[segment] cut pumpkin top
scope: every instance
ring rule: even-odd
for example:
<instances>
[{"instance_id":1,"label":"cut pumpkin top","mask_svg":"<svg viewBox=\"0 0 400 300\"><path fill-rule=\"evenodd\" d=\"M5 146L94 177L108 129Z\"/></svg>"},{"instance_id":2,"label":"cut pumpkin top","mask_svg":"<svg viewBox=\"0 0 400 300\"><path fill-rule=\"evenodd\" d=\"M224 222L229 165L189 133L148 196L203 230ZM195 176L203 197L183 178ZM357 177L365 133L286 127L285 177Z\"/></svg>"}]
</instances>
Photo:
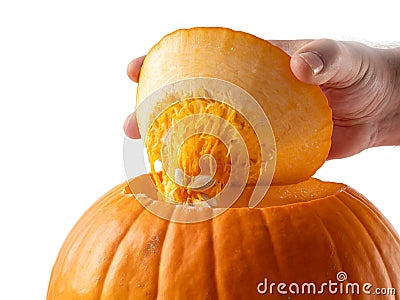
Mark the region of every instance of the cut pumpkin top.
<instances>
[{"instance_id":1,"label":"cut pumpkin top","mask_svg":"<svg viewBox=\"0 0 400 300\"><path fill-rule=\"evenodd\" d=\"M178 30L166 36L150 50L141 69L137 95L137 106L146 106L145 99L161 88L179 81L194 78L213 78L230 83L242 89L256 100L267 117L275 139L275 170L272 181L272 185L283 185L301 182L311 177L326 159L331 145L332 123L331 111L325 96L319 87L302 83L292 73L290 67L290 57L282 50L266 41L249 34L224 28L193 28ZM157 110L158 103L166 103L180 105L180 111L185 108L183 104L176 104L176 101L188 99L172 99L159 99L159 102L148 106L137 115L141 132L147 132L149 124L148 120L162 118L153 124L152 138L146 145L149 158L152 163L160 159L163 137L171 126L184 116L177 113L166 116L164 111ZM182 170L193 175L198 174L198 164L189 161L198 162L203 154L213 155L212 149L218 149L218 153L223 153L216 140L208 139L214 147L204 147L204 137L199 136L198 140L192 138L192 144L186 145L186 154L181 151L178 160ZM258 176L257 171L260 162L256 155L253 160L254 152L260 151L260 143L252 137L244 137L250 160L250 170L248 186L257 183L250 178ZM204 95L219 102L218 88L203 87L204 91L197 91L199 95ZM158 172L153 168L152 173L161 179L157 185L161 190L164 182L174 180L165 174L165 170ZM235 125L241 135L249 133L247 124L240 126ZM218 167L225 169L226 159L215 157ZM199 151L195 155L193 149L198 144L209 151ZM230 108L225 103L220 115L226 115ZM246 107L247 103L236 98L235 102ZM231 116L231 122L240 119L240 112L237 116ZM207 108L200 105L198 109L207 114ZM186 91L173 91L178 95L184 95ZM226 179L222 179L218 182L223 185ZM177 184L172 190L180 189ZM205 103L201 97L197 101ZM180 144L171 147L181 148Z\"/></svg>"}]
</instances>

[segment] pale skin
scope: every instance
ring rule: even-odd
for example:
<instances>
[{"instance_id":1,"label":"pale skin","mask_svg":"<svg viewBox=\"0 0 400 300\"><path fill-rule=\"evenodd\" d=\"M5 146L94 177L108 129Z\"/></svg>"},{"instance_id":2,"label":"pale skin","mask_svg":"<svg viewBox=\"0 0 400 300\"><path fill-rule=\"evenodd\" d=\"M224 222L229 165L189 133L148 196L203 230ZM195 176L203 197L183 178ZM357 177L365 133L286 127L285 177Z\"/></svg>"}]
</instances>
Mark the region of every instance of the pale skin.
<instances>
[{"instance_id":1,"label":"pale skin","mask_svg":"<svg viewBox=\"0 0 400 300\"><path fill-rule=\"evenodd\" d=\"M371 147L395 145L400 145L400 48L384 49L372 48L357 42L342 42L325 39L315 40L270 41L291 55L290 65L293 73L298 79L308 84L319 85L327 97L332 110L334 127L332 138L332 145L328 159L344 158L351 156ZM137 125L135 113L131 113L125 120L124 129L127 136L136 139L141 138ZM130 61L127 71L129 78L135 82L139 80L140 69L144 59L143 56Z\"/></svg>"}]
</instances>

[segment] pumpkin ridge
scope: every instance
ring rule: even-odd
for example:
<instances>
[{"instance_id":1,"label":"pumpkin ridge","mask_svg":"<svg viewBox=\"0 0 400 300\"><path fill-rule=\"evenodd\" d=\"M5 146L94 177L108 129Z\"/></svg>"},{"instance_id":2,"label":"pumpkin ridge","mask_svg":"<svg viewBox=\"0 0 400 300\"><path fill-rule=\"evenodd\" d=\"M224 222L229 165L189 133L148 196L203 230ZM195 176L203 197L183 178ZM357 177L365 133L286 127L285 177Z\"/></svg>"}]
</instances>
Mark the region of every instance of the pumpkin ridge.
<instances>
[{"instance_id":1,"label":"pumpkin ridge","mask_svg":"<svg viewBox=\"0 0 400 300\"><path fill-rule=\"evenodd\" d=\"M382 263L383 263L384 267L385 275L385 279L389 280L390 284L390 287L394 287L392 280L391 282L391 277L388 270L387 263L384 259L380 248L375 241L375 239L371 236L370 232L365 225L360 219L359 215L354 212L344 201L340 201L343 205L355 218L366 232L368 237L372 242L377 253L378 253Z\"/></svg>"},{"instance_id":2,"label":"pumpkin ridge","mask_svg":"<svg viewBox=\"0 0 400 300\"><path fill-rule=\"evenodd\" d=\"M102 281L102 285L100 289L100 298L98 299L102 299L103 297L104 290L108 275L116 254L121 245L123 240L128 236L128 234L132 227L145 210L142 206L141 209L139 213L133 218L132 217L132 221L129 226L126 227L125 231L122 235L120 239L116 242L117 246L115 249L113 254L109 261L109 263L103 279ZM122 200L126 197L124 197L120 199Z\"/></svg>"},{"instance_id":3,"label":"pumpkin ridge","mask_svg":"<svg viewBox=\"0 0 400 300\"><path fill-rule=\"evenodd\" d=\"M263 221L266 233L267 236L268 234L268 238L269 238L273 256L276 264L276 269L279 276L280 278L282 275L282 273L280 268L279 265L278 257L276 253L275 247L273 241L271 232L269 228L268 216L267 215L269 211L272 211L269 209L260 209L260 214Z\"/></svg>"},{"instance_id":4,"label":"pumpkin ridge","mask_svg":"<svg viewBox=\"0 0 400 300\"><path fill-rule=\"evenodd\" d=\"M335 203L327 202L326 206L319 206L317 207L324 211L328 210L333 211L340 210L341 220L336 224L343 224L347 227L347 231L354 233L345 235L345 239L351 238L351 241L357 249L352 249L359 255L355 255L353 259L346 261L347 265L342 271L347 271L344 269L349 268L354 270L354 275L362 277L354 278L352 280L359 280L366 276L364 265L371 264L370 270L371 269L375 271L367 274L374 278L368 279L376 286L387 286L387 280L390 275L388 272L387 265L383 260L382 255L373 239L367 239L365 235L370 235L363 223L359 220L357 215L355 212L361 209L363 215L371 211L367 205L360 201L359 206L355 206L352 210L345 202L351 201L349 202L357 201L359 197L355 198L352 194L346 192L337 197L338 201ZM373 267L378 264L379 268L377 269ZM359 251L362 246L363 252ZM354 225L351 227L348 225L350 224ZM349 272L348 275L352 275Z\"/></svg>"},{"instance_id":5,"label":"pumpkin ridge","mask_svg":"<svg viewBox=\"0 0 400 300\"><path fill-rule=\"evenodd\" d=\"M348 192L350 196L351 194L352 199L351 203L356 203L355 200L353 199L357 199L356 201L359 201L369 208L368 209L374 217L375 222L376 221L380 223L379 224L384 226L386 230L390 232L393 239L399 247L400 245L400 238L394 228L391 224L381 212L368 200L361 194L349 187ZM353 205L348 203L346 205L350 207L349 205ZM359 216L363 217L363 214Z\"/></svg>"},{"instance_id":6,"label":"pumpkin ridge","mask_svg":"<svg viewBox=\"0 0 400 300\"><path fill-rule=\"evenodd\" d=\"M158 271L157 282L154 286L158 289L155 292L155 299L158 299L158 295L160 288L160 269L162 265L163 253L163 252L165 241L167 238L171 222L172 221L168 221L166 222L167 224L165 230L164 238L161 243L160 250L160 255L159 253L160 258L159 259L159 263L157 269ZM175 207L174 210L175 212ZM173 216L173 211L172 214Z\"/></svg>"},{"instance_id":7,"label":"pumpkin ridge","mask_svg":"<svg viewBox=\"0 0 400 300\"><path fill-rule=\"evenodd\" d=\"M59 265L55 265L52 271L50 276L49 287L50 287L56 283L53 283L53 279L56 273L59 272L58 269L62 270L65 266L65 263L72 249L78 249L82 243L78 241L84 241L88 234L91 225L96 218L100 215L100 210L97 208L103 208L113 199L112 195L113 196L120 194L120 187L124 185L123 183L117 186L116 189L112 189L108 191L88 208L85 212L79 219L67 235L63 244L63 246L57 256L57 261L60 261ZM47 293L47 300L52 296L52 290L53 289L49 288Z\"/></svg>"},{"instance_id":8,"label":"pumpkin ridge","mask_svg":"<svg viewBox=\"0 0 400 300\"><path fill-rule=\"evenodd\" d=\"M214 264L214 278L216 291L215 292L218 300L219 296L218 280L217 275L217 265L215 241L214 226L214 222L215 218L213 218L209 220L210 222L212 238L211 240L212 242L212 246L210 247L210 251L212 255L212 257Z\"/></svg>"},{"instance_id":9,"label":"pumpkin ridge","mask_svg":"<svg viewBox=\"0 0 400 300\"><path fill-rule=\"evenodd\" d=\"M329 239L330 244L332 245L333 257L335 257L337 262L340 269L341 270L343 269L341 260L339 255L337 249L336 243L327 227L318 212L315 210L313 205L309 205L313 213L317 218L319 220L324 232ZM334 199L330 200L341 201L335 195Z\"/></svg>"},{"instance_id":10,"label":"pumpkin ridge","mask_svg":"<svg viewBox=\"0 0 400 300\"><path fill-rule=\"evenodd\" d=\"M386 229L390 232L394 240L396 240L398 245L400 246L400 237L399 237L397 232L392 225L383 214L379 211L377 207L364 196L363 195L352 188L348 187L346 191L352 198L353 199L355 198L362 203L367 206L379 222L380 224L384 225Z\"/></svg>"},{"instance_id":11,"label":"pumpkin ridge","mask_svg":"<svg viewBox=\"0 0 400 300\"><path fill-rule=\"evenodd\" d=\"M63 270L65 263L69 256L68 253L70 253L72 248L78 249L81 247L81 243L76 241L84 241L90 232L90 229L93 223L93 221L97 219L101 213L101 209L105 208L112 200L117 195L121 193L118 187L117 189L113 189L104 194L100 199L91 205L88 209L80 218L70 231L65 240L65 245L60 251L58 255L57 260L62 258L59 268ZM50 278L50 282L52 282L53 275L56 270L52 270ZM121 187L125 184L120 184ZM76 230L79 228L81 230Z\"/></svg>"},{"instance_id":12,"label":"pumpkin ridge","mask_svg":"<svg viewBox=\"0 0 400 300\"><path fill-rule=\"evenodd\" d=\"M87 225L91 224L93 220L97 218L101 211L103 209L109 205L110 200L112 200L117 194L121 194L119 189L115 190L112 190L108 192L101 197L99 201L97 201L92 205L90 207L81 217L80 220L85 221L84 223L80 223L78 220L78 223L74 226L79 226L79 227L87 229L85 232L85 236L82 239L84 240L89 230L88 226ZM83 232L79 231L75 232L74 227L71 231L71 235L72 233L76 233L78 234L73 236L80 236ZM90 216L90 218L86 218L86 215ZM93 210L96 213L92 213Z\"/></svg>"}]
</instances>

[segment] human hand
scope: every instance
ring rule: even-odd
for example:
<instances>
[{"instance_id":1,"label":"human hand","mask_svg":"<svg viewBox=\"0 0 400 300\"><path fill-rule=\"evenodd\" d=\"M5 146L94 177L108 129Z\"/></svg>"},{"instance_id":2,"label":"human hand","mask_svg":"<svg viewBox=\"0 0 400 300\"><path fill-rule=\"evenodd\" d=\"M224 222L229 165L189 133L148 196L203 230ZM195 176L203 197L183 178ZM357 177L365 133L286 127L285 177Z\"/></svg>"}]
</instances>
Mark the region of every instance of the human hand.
<instances>
[{"instance_id":1,"label":"human hand","mask_svg":"<svg viewBox=\"0 0 400 300\"><path fill-rule=\"evenodd\" d=\"M378 49L354 42L340 42L326 39L314 40L270 41L291 55L291 70L299 80L309 84L320 85L327 98L332 109L334 126L332 138L332 145L328 159L348 157L371 147L387 145L400 145L400 49ZM137 125L135 113L127 117L124 126L125 134L132 138L141 138ZM144 56L133 60L128 66L127 74L131 80L138 82L140 70Z\"/></svg>"}]
</instances>

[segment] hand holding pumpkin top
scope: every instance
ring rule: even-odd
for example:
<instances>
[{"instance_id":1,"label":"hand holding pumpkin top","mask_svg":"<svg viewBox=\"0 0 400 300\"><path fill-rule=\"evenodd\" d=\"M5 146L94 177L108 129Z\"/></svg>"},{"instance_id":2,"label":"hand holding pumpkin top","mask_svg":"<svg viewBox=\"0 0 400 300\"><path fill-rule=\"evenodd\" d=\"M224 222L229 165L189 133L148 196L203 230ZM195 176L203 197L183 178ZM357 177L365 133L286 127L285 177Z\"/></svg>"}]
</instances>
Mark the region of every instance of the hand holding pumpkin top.
<instances>
[{"instance_id":1,"label":"hand holding pumpkin top","mask_svg":"<svg viewBox=\"0 0 400 300\"><path fill-rule=\"evenodd\" d=\"M332 147L329 155L329 159L348 157L371 147L400 144L400 82L400 48L386 49L378 49L354 42L343 42L324 39L320 40L271 41L291 55L291 68L295 76L303 82L321 86L328 99L333 112L334 129L332 139ZM136 118L133 114L127 118L124 125L125 133L132 138L141 138L137 127ZM137 83L144 56L133 60L128 66L128 77Z\"/></svg>"}]
</instances>

